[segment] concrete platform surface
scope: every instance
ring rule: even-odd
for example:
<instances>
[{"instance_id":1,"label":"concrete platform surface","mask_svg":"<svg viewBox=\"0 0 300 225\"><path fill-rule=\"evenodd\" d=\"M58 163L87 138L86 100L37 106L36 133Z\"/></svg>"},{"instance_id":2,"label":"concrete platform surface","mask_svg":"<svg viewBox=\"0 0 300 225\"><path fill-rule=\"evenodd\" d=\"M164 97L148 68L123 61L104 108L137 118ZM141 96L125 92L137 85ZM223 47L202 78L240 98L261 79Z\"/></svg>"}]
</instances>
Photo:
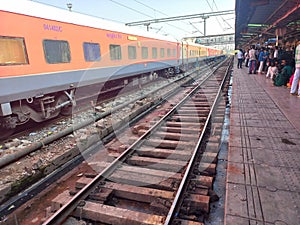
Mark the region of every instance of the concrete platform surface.
<instances>
[{"instance_id":1,"label":"concrete platform surface","mask_svg":"<svg viewBox=\"0 0 300 225\"><path fill-rule=\"evenodd\" d=\"M271 80L266 78L265 75L251 74L247 74L247 68L237 69L235 65L233 74L232 97L230 116L230 131L227 174L226 188L225 221L226 225L300 225L300 98L295 96L290 96L289 91L286 87L278 87L272 86Z\"/></svg>"}]
</instances>

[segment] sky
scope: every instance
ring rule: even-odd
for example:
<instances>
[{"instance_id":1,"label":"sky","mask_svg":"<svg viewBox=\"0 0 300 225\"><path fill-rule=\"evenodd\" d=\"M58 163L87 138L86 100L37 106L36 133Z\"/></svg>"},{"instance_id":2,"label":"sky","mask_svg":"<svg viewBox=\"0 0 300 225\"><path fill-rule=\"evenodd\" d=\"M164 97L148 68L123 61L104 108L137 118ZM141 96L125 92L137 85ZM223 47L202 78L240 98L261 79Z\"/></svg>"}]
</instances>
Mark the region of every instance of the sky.
<instances>
[{"instance_id":1,"label":"sky","mask_svg":"<svg viewBox=\"0 0 300 225\"><path fill-rule=\"evenodd\" d=\"M188 15L230 10L235 10L235 0L125 0L64 0L33 0L33 1L55 6L61 8L67 9L67 3L72 3L72 11L87 14L123 24L133 22L145 20ZM204 30L204 26L203 19L199 18L195 19L164 23L154 23L150 25L150 32L174 37L178 39L185 37L203 36ZM206 35L212 35L228 33L234 33L234 29L235 17L233 13L228 15L218 16L212 16L206 20ZM136 28L147 30L146 26L141 25Z\"/></svg>"}]
</instances>

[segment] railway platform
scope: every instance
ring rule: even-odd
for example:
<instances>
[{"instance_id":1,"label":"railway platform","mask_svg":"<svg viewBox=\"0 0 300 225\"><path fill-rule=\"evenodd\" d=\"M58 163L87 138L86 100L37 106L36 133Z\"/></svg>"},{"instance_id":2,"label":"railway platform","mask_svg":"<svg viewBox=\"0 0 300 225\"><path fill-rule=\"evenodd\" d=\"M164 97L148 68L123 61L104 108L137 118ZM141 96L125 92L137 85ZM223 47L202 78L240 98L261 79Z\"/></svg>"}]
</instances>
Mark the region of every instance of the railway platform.
<instances>
[{"instance_id":1,"label":"railway platform","mask_svg":"<svg viewBox=\"0 0 300 225\"><path fill-rule=\"evenodd\" d=\"M248 74L247 68L239 69L235 67L233 73L232 96L230 116L230 131L226 188L225 213L225 225L300 225L300 98L295 96L290 96L289 91L286 87L278 87L272 86L272 81L263 75L253 74Z\"/></svg>"}]
</instances>

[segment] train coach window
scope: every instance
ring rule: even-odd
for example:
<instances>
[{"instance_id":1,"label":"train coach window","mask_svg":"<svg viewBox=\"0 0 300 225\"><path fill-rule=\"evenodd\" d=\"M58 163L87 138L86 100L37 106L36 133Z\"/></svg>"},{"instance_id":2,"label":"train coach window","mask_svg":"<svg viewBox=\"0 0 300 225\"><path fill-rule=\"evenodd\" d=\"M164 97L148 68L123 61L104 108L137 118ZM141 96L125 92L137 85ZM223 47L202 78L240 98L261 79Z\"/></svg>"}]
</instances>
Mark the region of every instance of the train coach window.
<instances>
[{"instance_id":1,"label":"train coach window","mask_svg":"<svg viewBox=\"0 0 300 225\"><path fill-rule=\"evenodd\" d=\"M165 49L164 48L160 48L160 57L163 58L165 57Z\"/></svg>"},{"instance_id":2,"label":"train coach window","mask_svg":"<svg viewBox=\"0 0 300 225\"><path fill-rule=\"evenodd\" d=\"M142 47L142 59L148 59L148 47Z\"/></svg>"},{"instance_id":3,"label":"train coach window","mask_svg":"<svg viewBox=\"0 0 300 225\"><path fill-rule=\"evenodd\" d=\"M168 48L167 51L167 57L171 57L171 49Z\"/></svg>"},{"instance_id":4,"label":"train coach window","mask_svg":"<svg viewBox=\"0 0 300 225\"><path fill-rule=\"evenodd\" d=\"M85 42L84 41L83 46L85 61L90 62L96 61L100 61L100 45L97 43L91 43Z\"/></svg>"},{"instance_id":5,"label":"train coach window","mask_svg":"<svg viewBox=\"0 0 300 225\"><path fill-rule=\"evenodd\" d=\"M176 57L177 55L177 50L175 49L173 49L173 57Z\"/></svg>"},{"instance_id":6,"label":"train coach window","mask_svg":"<svg viewBox=\"0 0 300 225\"><path fill-rule=\"evenodd\" d=\"M157 58L157 48L153 47L152 50L152 58L155 59Z\"/></svg>"},{"instance_id":7,"label":"train coach window","mask_svg":"<svg viewBox=\"0 0 300 225\"><path fill-rule=\"evenodd\" d=\"M25 44L24 38L10 37L0 37L0 65L13 65L28 64L28 59Z\"/></svg>"},{"instance_id":8,"label":"train coach window","mask_svg":"<svg viewBox=\"0 0 300 225\"><path fill-rule=\"evenodd\" d=\"M128 46L128 58L131 59L136 59L137 55L136 47L134 46Z\"/></svg>"},{"instance_id":9,"label":"train coach window","mask_svg":"<svg viewBox=\"0 0 300 225\"><path fill-rule=\"evenodd\" d=\"M69 63L71 59L69 44L67 41L59 40L43 40L44 53L46 61L50 64L65 63Z\"/></svg>"},{"instance_id":10,"label":"train coach window","mask_svg":"<svg viewBox=\"0 0 300 225\"><path fill-rule=\"evenodd\" d=\"M111 60L121 60L122 58L121 50L121 46L119 45L115 45L111 44L109 47L110 51L110 56Z\"/></svg>"}]
</instances>

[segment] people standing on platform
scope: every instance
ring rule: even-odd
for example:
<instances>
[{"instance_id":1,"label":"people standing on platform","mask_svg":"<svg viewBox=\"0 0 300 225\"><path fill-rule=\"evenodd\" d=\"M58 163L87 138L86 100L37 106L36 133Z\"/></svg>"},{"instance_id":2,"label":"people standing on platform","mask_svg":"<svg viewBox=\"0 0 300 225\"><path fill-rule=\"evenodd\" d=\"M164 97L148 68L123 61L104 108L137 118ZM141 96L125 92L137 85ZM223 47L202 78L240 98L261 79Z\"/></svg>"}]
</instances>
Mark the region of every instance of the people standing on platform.
<instances>
[{"instance_id":1,"label":"people standing on platform","mask_svg":"<svg viewBox=\"0 0 300 225\"><path fill-rule=\"evenodd\" d=\"M249 49L246 49L244 56L245 60L245 67L248 67L249 61Z\"/></svg>"},{"instance_id":2,"label":"people standing on platform","mask_svg":"<svg viewBox=\"0 0 300 225\"><path fill-rule=\"evenodd\" d=\"M244 54L242 50L243 49L239 49L238 53L237 54L238 62L237 66L238 70L240 67L242 69L243 56Z\"/></svg>"},{"instance_id":3,"label":"people standing on platform","mask_svg":"<svg viewBox=\"0 0 300 225\"><path fill-rule=\"evenodd\" d=\"M259 54L258 59L259 63L258 74L264 73L263 72L263 68L265 61L267 57L266 50L265 48L262 48Z\"/></svg>"},{"instance_id":4,"label":"people standing on platform","mask_svg":"<svg viewBox=\"0 0 300 225\"><path fill-rule=\"evenodd\" d=\"M255 47L256 46L252 45L250 50L249 51L249 68L248 73L251 74L252 74L252 71L255 75L256 73L256 52Z\"/></svg>"},{"instance_id":5,"label":"people standing on platform","mask_svg":"<svg viewBox=\"0 0 300 225\"><path fill-rule=\"evenodd\" d=\"M296 96L300 97L300 87L299 83L300 75L300 40L298 40L297 45L295 52L295 71L293 81L291 87L290 94L293 95L298 95ZM298 93L296 93L297 89L297 85L298 87Z\"/></svg>"},{"instance_id":6,"label":"people standing on platform","mask_svg":"<svg viewBox=\"0 0 300 225\"><path fill-rule=\"evenodd\" d=\"M268 68L270 64L270 53L268 48L266 48L265 55L264 63L263 66L263 70L261 70L265 73L267 73Z\"/></svg>"},{"instance_id":7,"label":"people standing on platform","mask_svg":"<svg viewBox=\"0 0 300 225\"><path fill-rule=\"evenodd\" d=\"M279 51L278 50L278 46L273 47L275 48L273 55L273 60L276 60L277 62L278 58Z\"/></svg>"}]
</instances>

